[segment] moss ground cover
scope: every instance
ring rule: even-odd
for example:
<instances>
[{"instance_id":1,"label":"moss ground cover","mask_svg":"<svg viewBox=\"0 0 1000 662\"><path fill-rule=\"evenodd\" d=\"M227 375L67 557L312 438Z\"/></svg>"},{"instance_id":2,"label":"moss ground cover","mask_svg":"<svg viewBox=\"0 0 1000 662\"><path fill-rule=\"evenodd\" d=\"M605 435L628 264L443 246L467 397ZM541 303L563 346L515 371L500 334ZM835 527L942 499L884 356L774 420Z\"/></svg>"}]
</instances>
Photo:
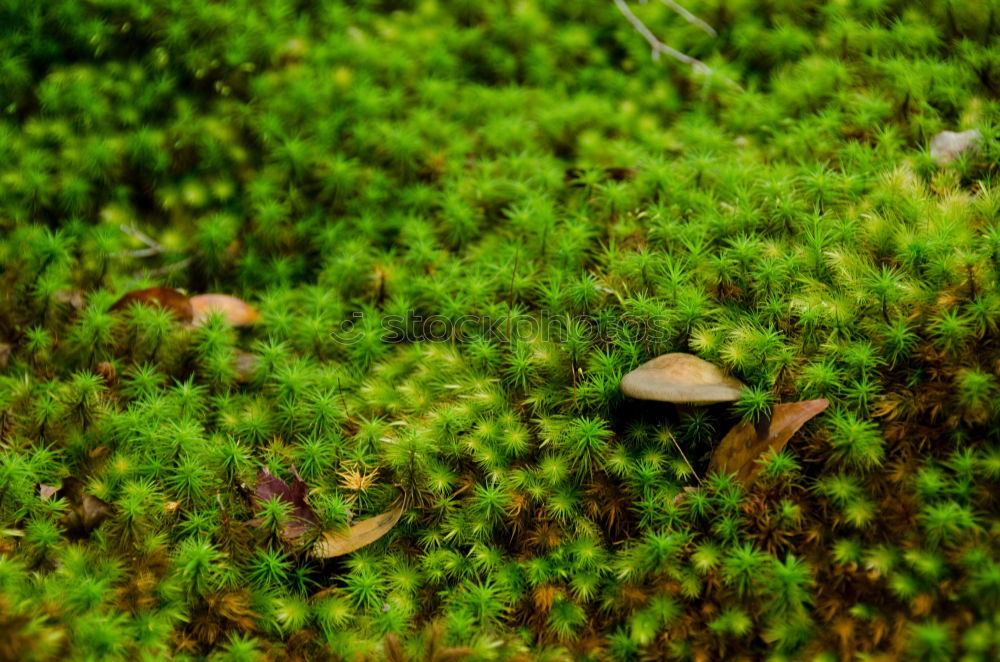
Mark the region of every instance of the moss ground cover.
<instances>
[{"instance_id":1,"label":"moss ground cover","mask_svg":"<svg viewBox=\"0 0 1000 662\"><path fill-rule=\"evenodd\" d=\"M290 0L0 0L0 660L644 660L993 660L1000 656L1000 184L999 179L1000 1L690 0L685 6L716 29L714 38L661 2L629 5L657 37L708 64L714 75L650 56L649 46L610 0L294 2ZM682 409L624 398L620 377L665 352L694 352L747 384L737 403ZM734 424L766 422L775 404L821 398L830 406L770 455L751 486L707 470L713 449ZM236 329L217 313L195 325L156 305L113 306L125 293L149 286L239 296L260 310L257 323ZM403 515L384 537L349 554L321 560L308 553L317 537L400 507ZM978 129L978 146L946 161L929 151L936 133Z\"/></svg>"}]
</instances>

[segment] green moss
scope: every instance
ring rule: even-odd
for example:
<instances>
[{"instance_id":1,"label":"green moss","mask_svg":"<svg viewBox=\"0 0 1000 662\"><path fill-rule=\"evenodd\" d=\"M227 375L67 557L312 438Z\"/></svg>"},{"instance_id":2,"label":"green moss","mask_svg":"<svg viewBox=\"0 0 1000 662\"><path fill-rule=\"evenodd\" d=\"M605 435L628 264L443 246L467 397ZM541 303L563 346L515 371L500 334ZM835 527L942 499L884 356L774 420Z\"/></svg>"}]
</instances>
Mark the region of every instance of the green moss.
<instances>
[{"instance_id":1,"label":"green moss","mask_svg":"<svg viewBox=\"0 0 1000 662\"><path fill-rule=\"evenodd\" d=\"M1000 303L998 2L693 0L685 5L719 32L714 38L659 2L628 5L658 38L709 65L711 74L650 57L649 46L608 0L477 3L245 0L217 3L6 0L0 11L0 659L377 659L439 647L477 659L832 659L838 655L984 660L997 657ZM680 410L624 398L620 377L654 355L696 352L749 385L736 404ZM776 403L827 397L832 406L764 461L761 477L749 487L707 470L713 446L741 419L762 426ZM194 329L167 310L141 305L110 311L122 293L154 285L241 296L261 309L259 324L234 330L218 315ZM336 530L392 507L404 493L406 511L387 537L342 559L318 560L307 552L320 529ZM254 500L254 486L263 468L286 481L301 475L318 526L295 544L283 534L296 511L285 499ZM948 163L933 158L928 144L939 130L980 130L980 146Z\"/></svg>"}]
</instances>

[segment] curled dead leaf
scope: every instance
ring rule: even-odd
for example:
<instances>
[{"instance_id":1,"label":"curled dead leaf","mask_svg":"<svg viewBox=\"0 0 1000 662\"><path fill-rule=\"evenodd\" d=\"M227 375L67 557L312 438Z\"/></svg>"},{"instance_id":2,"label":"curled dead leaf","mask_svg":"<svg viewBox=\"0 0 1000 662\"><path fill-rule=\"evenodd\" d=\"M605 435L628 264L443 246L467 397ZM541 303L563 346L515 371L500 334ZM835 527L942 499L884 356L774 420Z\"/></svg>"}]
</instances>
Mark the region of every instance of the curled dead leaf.
<instances>
[{"instance_id":1,"label":"curled dead leaf","mask_svg":"<svg viewBox=\"0 0 1000 662\"><path fill-rule=\"evenodd\" d=\"M221 313L228 323L235 327L247 326L255 323L260 319L260 315L256 308L238 298L222 294L203 294L190 297L190 302L193 312L192 326L197 327L203 325L211 313Z\"/></svg>"},{"instance_id":2,"label":"curled dead leaf","mask_svg":"<svg viewBox=\"0 0 1000 662\"><path fill-rule=\"evenodd\" d=\"M827 408L829 401L825 399L814 400L776 405L773 409L771 420L767 428L759 433L752 424L742 422L733 427L723 439L713 454L708 470L723 473L735 473L739 481L745 486L750 486L761 468L755 461L771 448L777 453L784 448L790 438L809 420Z\"/></svg>"},{"instance_id":3,"label":"curled dead leaf","mask_svg":"<svg viewBox=\"0 0 1000 662\"><path fill-rule=\"evenodd\" d=\"M99 363L96 370L97 374L103 378L105 382L110 384L117 379L117 371L114 364L108 361L104 361Z\"/></svg>"},{"instance_id":4,"label":"curled dead leaf","mask_svg":"<svg viewBox=\"0 0 1000 662\"><path fill-rule=\"evenodd\" d=\"M288 540L296 540L317 523L317 519L307 502L308 487L296 470L294 466L290 468L294 479L290 484L273 474L266 467L259 472L254 496L258 509L267 501L276 498L291 506L291 516L281 532L282 537ZM262 523L259 518L255 518L249 522L256 527Z\"/></svg>"},{"instance_id":5,"label":"curled dead leaf","mask_svg":"<svg viewBox=\"0 0 1000 662\"><path fill-rule=\"evenodd\" d=\"M182 321L190 323L194 315L193 310L187 295L174 288L160 287L149 288L131 291L125 294L110 307L111 312L128 308L131 304L136 303L164 308L176 314Z\"/></svg>"},{"instance_id":6,"label":"curled dead leaf","mask_svg":"<svg viewBox=\"0 0 1000 662\"><path fill-rule=\"evenodd\" d=\"M390 531L400 519L404 509L403 501L401 500L393 508L376 516L362 520L352 526L345 532L324 532L313 548L312 555L318 558L330 558L347 554L376 541Z\"/></svg>"},{"instance_id":7,"label":"curled dead leaf","mask_svg":"<svg viewBox=\"0 0 1000 662\"><path fill-rule=\"evenodd\" d=\"M63 480L63 485L54 492L50 491L51 486L40 486L40 494L48 493L48 499L57 494L68 502L69 508L63 518L62 523L68 533L72 536L86 536L112 514L111 505L105 501L84 491L83 481L71 476Z\"/></svg>"},{"instance_id":8,"label":"curled dead leaf","mask_svg":"<svg viewBox=\"0 0 1000 662\"><path fill-rule=\"evenodd\" d=\"M682 504L687 496L693 492L697 491L697 488L690 486L685 486L672 500L673 505L678 506Z\"/></svg>"}]
</instances>

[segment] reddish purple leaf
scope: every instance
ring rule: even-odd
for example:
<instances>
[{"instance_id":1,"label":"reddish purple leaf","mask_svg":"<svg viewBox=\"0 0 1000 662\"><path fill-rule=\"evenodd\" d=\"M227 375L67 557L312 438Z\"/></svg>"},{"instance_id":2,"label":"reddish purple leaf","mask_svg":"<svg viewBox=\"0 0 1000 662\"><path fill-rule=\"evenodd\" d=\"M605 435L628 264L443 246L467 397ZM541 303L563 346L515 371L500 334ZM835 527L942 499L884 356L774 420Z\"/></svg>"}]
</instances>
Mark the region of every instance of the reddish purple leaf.
<instances>
[{"instance_id":1,"label":"reddish purple leaf","mask_svg":"<svg viewBox=\"0 0 1000 662\"><path fill-rule=\"evenodd\" d=\"M291 517L282 530L282 536L290 540L298 538L318 523L318 519L305 500L309 489L293 465L291 469L294 479L290 485L270 472L268 468L263 468L259 473L254 497L259 508L264 503L276 498L285 503L291 504L292 508ZM251 524L259 526L261 522L259 517L251 520Z\"/></svg>"}]
</instances>

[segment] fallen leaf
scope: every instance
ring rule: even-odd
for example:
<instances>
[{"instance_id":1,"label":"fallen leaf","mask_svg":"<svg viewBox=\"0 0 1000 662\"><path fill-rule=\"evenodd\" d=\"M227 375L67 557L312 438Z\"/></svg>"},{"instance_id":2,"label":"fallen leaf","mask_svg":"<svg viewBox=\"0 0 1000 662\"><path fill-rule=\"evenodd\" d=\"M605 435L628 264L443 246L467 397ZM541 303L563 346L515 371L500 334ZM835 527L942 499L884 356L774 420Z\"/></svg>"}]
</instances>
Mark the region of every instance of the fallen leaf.
<instances>
[{"instance_id":1,"label":"fallen leaf","mask_svg":"<svg viewBox=\"0 0 1000 662\"><path fill-rule=\"evenodd\" d=\"M364 519L353 525L345 532L324 532L313 548L312 555L318 558L330 558L347 554L376 541L390 531L399 520L403 512L403 503L401 499L397 505L390 510L370 518Z\"/></svg>"},{"instance_id":2,"label":"fallen leaf","mask_svg":"<svg viewBox=\"0 0 1000 662\"><path fill-rule=\"evenodd\" d=\"M412 658L406 654L401 643L395 634L387 635L384 643L385 659L389 662L404 662L422 660L438 662L459 662L475 655L475 650L467 647L450 647L445 644L444 628L439 622L435 622L425 629L423 648L423 654Z\"/></svg>"},{"instance_id":3,"label":"fallen leaf","mask_svg":"<svg viewBox=\"0 0 1000 662\"><path fill-rule=\"evenodd\" d=\"M203 294L189 297L176 289L164 287L152 287L128 292L111 306L110 311L122 310L134 303L156 306L170 310L191 327L198 327L204 324L210 314L214 312L220 312L229 324L236 327L245 326L255 323L261 318L256 308L238 298L222 294Z\"/></svg>"},{"instance_id":4,"label":"fallen leaf","mask_svg":"<svg viewBox=\"0 0 1000 662\"><path fill-rule=\"evenodd\" d=\"M62 486L57 491L58 495L66 500L69 505L68 510L63 518L62 522L68 533L79 536L85 536L98 526L111 515L111 505L97 497L85 492L83 482L71 476L64 479Z\"/></svg>"},{"instance_id":5,"label":"fallen leaf","mask_svg":"<svg viewBox=\"0 0 1000 662\"><path fill-rule=\"evenodd\" d=\"M687 496L691 493L696 491L698 489L692 486L685 486L672 500L673 505L678 506L682 504Z\"/></svg>"},{"instance_id":6,"label":"fallen leaf","mask_svg":"<svg viewBox=\"0 0 1000 662\"><path fill-rule=\"evenodd\" d=\"M254 498L260 506L265 502L277 497L283 502L291 504L292 510L291 517L282 530L282 537L291 540L296 539L317 524L318 520L306 501L308 487L293 466L291 470L294 478L290 485L270 472L266 467L259 472ZM250 521L253 526L258 526L262 523L259 518Z\"/></svg>"},{"instance_id":7,"label":"fallen leaf","mask_svg":"<svg viewBox=\"0 0 1000 662\"><path fill-rule=\"evenodd\" d=\"M161 307L174 312L182 321L190 323L194 316L193 308L188 297L176 289L164 287L152 287L128 292L119 299L111 306L110 310L115 311L125 309L134 303Z\"/></svg>"},{"instance_id":8,"label":"fallen leaf","mask_svg":"<svg viewBox=\"0 0 1000 662\"><path fill-rule=\"evenodd\" d=\"M39 496L42 501L47 501L57 493L60 488L54 486L43 484L39 484Z\"/></svg>"},{"instance_id":9,"label":"fallen leaf","mask_svg":"<svg viewBox=\"0 0 1000 662\"><path fill-rule=\"evenodd\" d=\"M221 313L228 323L235 327L247 326L255 323L260 319L260 315L256 308L238 298L221 294L203 294L190 297L190 302L193 312L192 326L197 327L203 325L211 313Z\"/></svg>"},{"instance_id":10,"label":"fallen leaf","mask_svg":"<svg viewBox=\"0 0 1000 662\"><path fill-rule=\"evenodd\" d=\"M20 538L24 537L24 531L19 529L11 529L0 529L0 555L13 554L17 549L13 541L9 542L1 538ZM15 658L7 658L3 657L3 646L0 644L0 659L17 659ZM0 602L1 607L3 602Z\"/></svg>"},{"instance_id":11,"label":"fallen leaf","mask_svg":"<svg viewBox=\"0 0 1000 662\"><path fill-rule=\"evenodd\" d=\"M98 364L96 372L103 378L106 383L113 383L117 378L117 372L113 363L106 361L104 361Z\"/></svg>"},{"instance_id":12,"label":"fallen leaf","mask_svg":"<svg viewBox=\"0 0 1000 662\"><path fill-rule=\"evenodd\" d=\"M829 401L825 399L814 400L776 405L773 409L771 420L766 430L759 434L752 424L742 422L733 427L723 439L713 454L708 470L723 473L735 473L739 481L745 486L749 486L762 468L755 461L770 448L777 452L783 449L793 434L797 431L809 420L827 408Z\"/></svg>"}]
</instances>

